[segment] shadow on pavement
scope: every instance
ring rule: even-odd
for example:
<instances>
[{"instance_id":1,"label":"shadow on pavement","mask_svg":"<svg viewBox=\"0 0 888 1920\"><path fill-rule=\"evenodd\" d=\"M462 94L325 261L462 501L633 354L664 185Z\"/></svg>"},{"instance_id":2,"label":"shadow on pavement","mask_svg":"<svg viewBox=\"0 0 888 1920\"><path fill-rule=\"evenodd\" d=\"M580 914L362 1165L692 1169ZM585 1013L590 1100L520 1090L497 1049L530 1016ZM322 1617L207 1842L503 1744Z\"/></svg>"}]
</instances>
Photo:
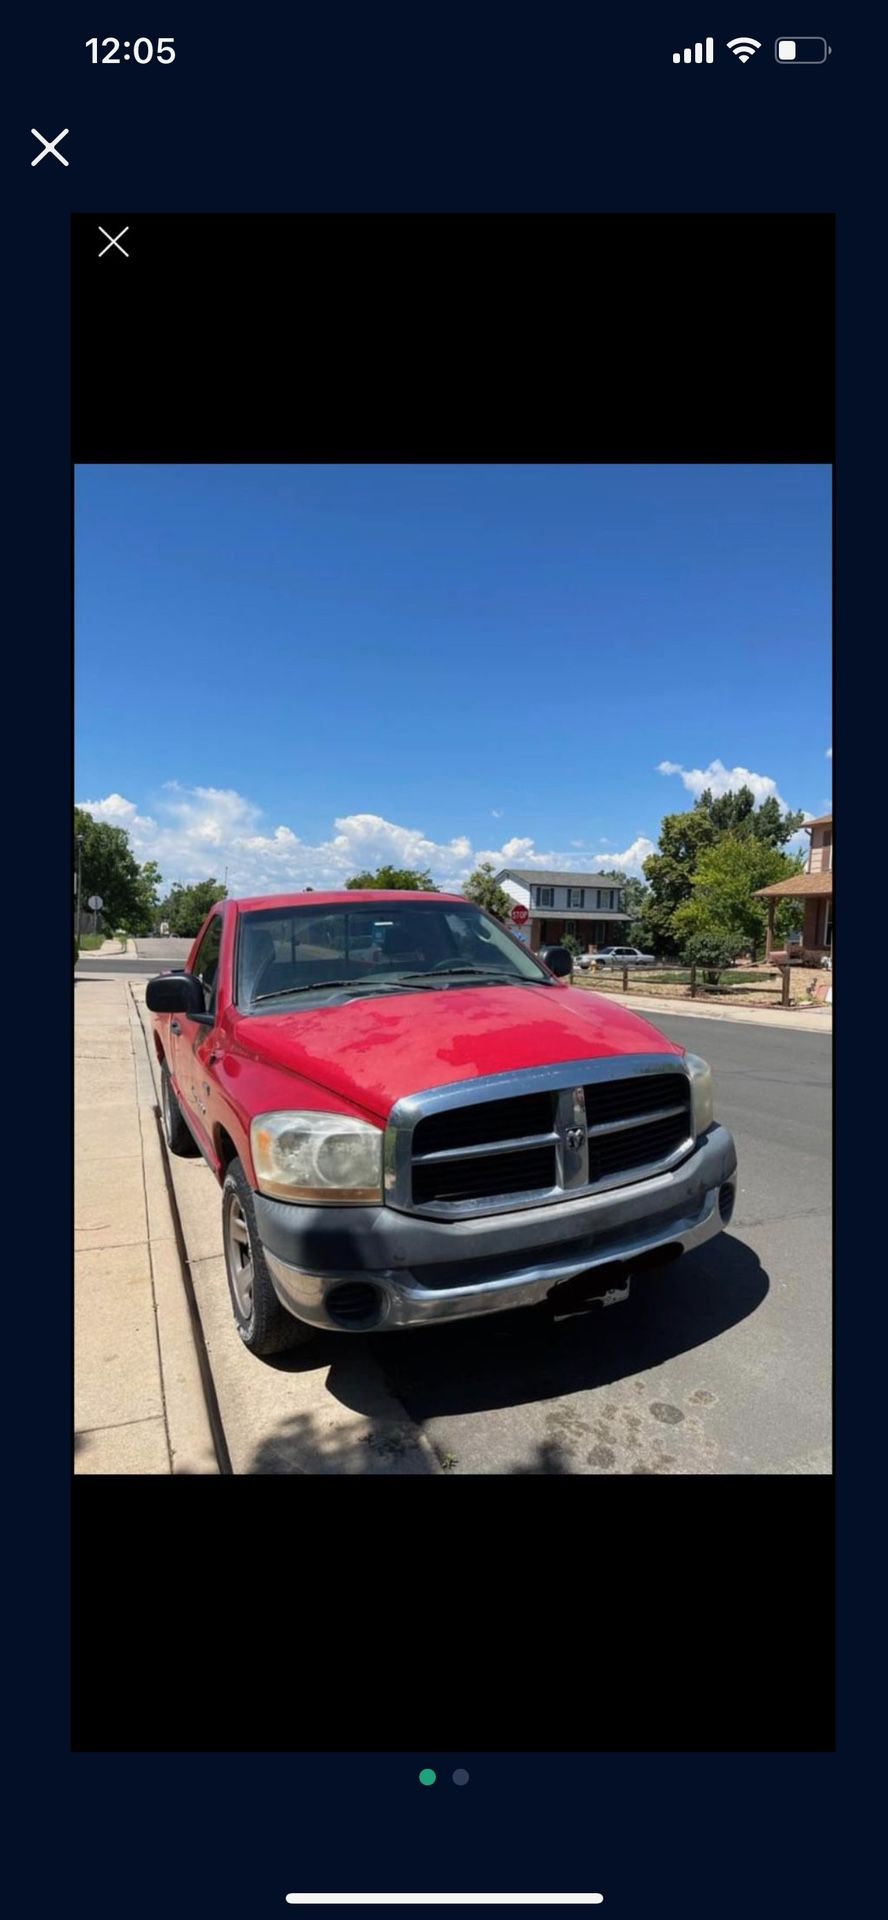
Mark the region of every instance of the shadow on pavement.
<instances>
[{"instance_id":1,"label":"shadow on pavement","mask_svg":"<svg viewBox=\"0 0 888 1920\"><path fill-rule=\"evenodd\" d=\"M756 1254L741 1241L723 1233L715 1242L654 1274L634 1278L628 1301L555 1323L546 1309L525 1309L505 1315L371 1337L365 1340L394 1394L417 1424L439 1416L530 1404L607 1385L652 1369L719 1336L755 1311L767 1295L769 1280ZM334 1350L327 1390L344 1404L361 1412L361 1370L338 1361ZM554 1460L517 1471L564 1472Z\"/></svg>"},{"instance_id":2,"label":"shadow on pavement","mask_svg":"<svg viewBox=\"0 0 888 1920\"><path fill-rule=\"evenodd\" d=\"M407 1420L377 1419L360 1438L332 1431L308 1412L289 1416L257 1445L245 1470L248 1475L327 1475L368 1476L394 1473L434 1474L435 1465L421 1445L416 1428Z\"/></svg>"}]
</instances>

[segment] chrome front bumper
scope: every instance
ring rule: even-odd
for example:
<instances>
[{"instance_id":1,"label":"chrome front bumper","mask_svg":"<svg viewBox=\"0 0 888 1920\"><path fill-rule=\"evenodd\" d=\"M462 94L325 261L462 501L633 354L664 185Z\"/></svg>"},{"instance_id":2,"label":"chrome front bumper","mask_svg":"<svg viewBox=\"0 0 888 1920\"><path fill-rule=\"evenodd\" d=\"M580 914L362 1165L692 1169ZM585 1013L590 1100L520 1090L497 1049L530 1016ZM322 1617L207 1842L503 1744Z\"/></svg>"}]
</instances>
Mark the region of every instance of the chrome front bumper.
<instances>
[{"instance_id":1,"label":"chrome front bumper","mask_svg":"<svg viewBox=\"0 0 888 1920\"><path fill-rule=\"evenodd\" d=\"M540 1302L560 1283L603 1266L626 1270L646 1256L690 1251L720 1232L731 1216L736 1172L736 1153L730 1132L714 1125L680 1167L635 1184L551 1206L449 1223L398 1214L391 1208L304 1208L255 1196L257 1221L271 1278L281 1303L295 1316L319 1328L340 1331L385 1330L495 1312ZM350 1287L348 1315L337 1312L336 1289ZM354 1311L360 1296L368 1303L365 1317Z\"/></svg>"}]
</instances>

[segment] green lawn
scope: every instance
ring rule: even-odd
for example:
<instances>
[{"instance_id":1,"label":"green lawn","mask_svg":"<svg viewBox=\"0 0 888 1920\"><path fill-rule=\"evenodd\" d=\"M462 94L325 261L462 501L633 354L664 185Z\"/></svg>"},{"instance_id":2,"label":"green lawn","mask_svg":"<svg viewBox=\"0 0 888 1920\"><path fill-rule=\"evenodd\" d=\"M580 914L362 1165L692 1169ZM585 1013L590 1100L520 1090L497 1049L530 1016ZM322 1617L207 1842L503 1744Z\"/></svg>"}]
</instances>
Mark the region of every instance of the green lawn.
<instances>
[{"instance_id":1,"label":"green lawn","mask_svg":"<svg viewBox=\"0 0 888 1920\"><path fill-rule=\"evenodd\" d=\"M101 934L87 934L80 936L79 942L80 952L93 951L102 947L106 936Z\"/></svg>"}]
</instances>

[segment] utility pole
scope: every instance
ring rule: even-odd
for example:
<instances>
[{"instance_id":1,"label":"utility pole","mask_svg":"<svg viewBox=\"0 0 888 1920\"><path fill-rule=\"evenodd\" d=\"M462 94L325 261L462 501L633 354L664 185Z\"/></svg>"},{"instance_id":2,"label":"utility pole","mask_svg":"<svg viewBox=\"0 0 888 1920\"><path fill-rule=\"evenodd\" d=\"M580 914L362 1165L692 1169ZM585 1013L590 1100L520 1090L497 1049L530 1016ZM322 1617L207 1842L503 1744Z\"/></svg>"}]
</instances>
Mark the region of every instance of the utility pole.
<instances>
[{"instance_id":1,"label":"utility pole","mask_svg":"<svg viewBox=\"0 0 888 1920\"><path fill-rule=\"evenodd\" d=\"M82 834L76 835L77 847L76 899L76 932L79 940L81 920L81 876L82 854Z\"/></svg>"}]
</instances>

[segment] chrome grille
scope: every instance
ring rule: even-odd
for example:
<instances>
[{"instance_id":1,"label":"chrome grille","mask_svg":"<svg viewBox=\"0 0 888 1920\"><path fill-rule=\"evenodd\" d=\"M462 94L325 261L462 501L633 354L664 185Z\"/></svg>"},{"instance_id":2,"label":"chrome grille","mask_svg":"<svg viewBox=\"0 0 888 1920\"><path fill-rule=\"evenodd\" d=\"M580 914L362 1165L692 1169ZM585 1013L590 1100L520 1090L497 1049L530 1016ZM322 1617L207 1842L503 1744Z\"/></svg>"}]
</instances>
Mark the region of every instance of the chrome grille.
<instances>
[{"instance_id":1,"label":"chrome grille","mask_svg":"<svg viewBox=\"0 0 888 1920\"><path fill-rule=\"evenodd\" d=\"M493 1154L414 1163L412 1190L414 1206L421 1208L426 1202L448 1202L532 1192L543 1193L555 1188L557 1176L555 1145L549 1145Z\"/></svg>"},{"instance_id":2,"label":"chrome grille","mask_svg":"<svg viewBox=\"0 0 888 1920\"><path fill-rule=\"evenodd\" d=\"M629 1117L639 1117L676 1102L675 1074L652 1073L641 1077L630 1076L612 1081L590 1082L584 1086L587 1123L591 1127L597 1124L610 1124Z\"/></svg>"},{"instance_id":3,"label":"chrome grille","mask_svg":"<svg viewBox=\"0 0 888 1920\"><path fill-rule=\"evenodd\" d=\"M593 1062L572 1062L460 1083L409 1097L396 1104L386 1132L385 1163L386 1201L393 1208L440 1218L454 1218L548 1204L637 1181L675 1166L693 1148L690 1082L682 1057L656 1054Z\"/></svg>"},{"instance_id":4,"label":"chrome grille","mask_svg":"<svg viewBox=\"0 0 888 1920\"><path fill-rule=\"evenodd\" d=\"M413 1143L414 1158L443 1151L552 1133L554 1127L556 1095L548 1092L443 1109L420 1120L414 1130Z\"/></svg>"}]
</instances>

